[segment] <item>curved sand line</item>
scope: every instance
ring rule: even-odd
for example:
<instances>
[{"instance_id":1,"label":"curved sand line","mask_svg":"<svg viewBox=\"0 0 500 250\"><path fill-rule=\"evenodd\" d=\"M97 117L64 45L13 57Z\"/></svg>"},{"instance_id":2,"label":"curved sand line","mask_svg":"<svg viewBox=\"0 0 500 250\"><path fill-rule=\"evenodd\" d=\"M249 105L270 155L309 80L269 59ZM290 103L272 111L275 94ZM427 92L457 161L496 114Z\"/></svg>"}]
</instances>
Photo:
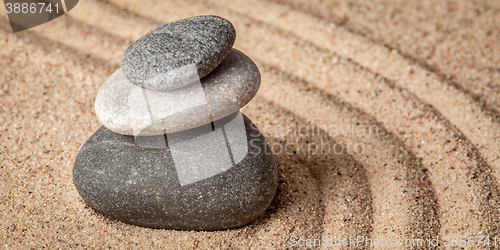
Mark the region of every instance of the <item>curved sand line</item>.
<instances>
[{"instance_id":1,"label":"curved sand line","mask_svg":"<svg viewBox=\"0 0 500 250\"><path fill-rule=\"evenodd\" d=\"M308 25L307 29L305 28L300 29L302 32L300 37L306 37L314 44L318 44L322 42L321 39L325 36L324 33L329 33L324 31L321 33L313 31L319 30L318 26L322 28L326 28L324 26L320 25L316 22L315 23L301 22L302 25ZM303 75L300 73L309 72L314 72L314 69L309 70L305 69L298 69L302 66L303 60L291 60L283 58L276 56L271 57L266 57L267 60L271 59L271 62L274 58L274 63L280 63L277 61L285 62L298 62L298 65L290 65L289 63L285 66L286 65L280 65L280 67L284 67L298 75ZM492 193L493 197L498 197L497 192L496 182L493 177L493 182L487 180L491 180L491 178L486 176L485 182L486 180L485 186L482 185L482 183L477 186L476 191L473 191L478 194L473 196L480 197L484 190L489 190L488 192ZM483 210L491 211L492 206L488 204L489 202L489 198L485 199L479 198L478 205L482 206L484 205L488 207L486 209L482 209L470 207L465 206L461 211L472 211L476 210L476 213L483 214ZM250 13L253 16L258 16L259 20L265 20L262 22L270 22L271 17L268 12L264 13L262 11L256 10ZM473 171L486 172L487 176L490 168L487 165L483 167L480 159L474 163L468 163L474 165L478 165L480 166L473 167ZM467 178L465 174L469 172L469 168L467 164L462 164L463 168L463 172L461 176L463 176L463 183L467 183ZM451 232L451 227L455 228L455 223L450 223L447 228L444 224L443 227L443 236L446 232L446 235ZM303 56L303 58L309 57L314 59L321 58L322 54L311 55L311 51L306 48L307 56ZM282 6L276 6L271 4L265 8L272 9L280 9L275 11L285 13L286 8L279 8ZM492 228L490 226L484 225L484 229L485 228L492 230L487 232L488 235L495 235L498 230L496 227ZM278 44L282 44L280 48L284 51L294 51L299 54L299 49L294 50L293 48L283 48L283 43L287 38ZM289 32L295 33L289 26L291 25L284 20L282 23L278 24L279 27L285 26L286 28L290 28ZM476 225L478 226L472 226L471 230L477 232L482 232L482 226ZM293 17L298 18L294 15L295 13L292 11L288 11L284 18L290 17L290 21ZM486 222L493 221L497 220L495 213L494 213L487 217L491 218L484 221ZM238 3L231 4L227 3L227 7L235 9L242 9L238 7ZM314 76L324 77L325 74L305 74L303 77L306 75L310 77L316 77ZM467 218L462 221L462 225L470 226ZM451 215L450 218L458 218L460 214L464 214L460 212L456 215ZM321 82L322 79L312 79L311 82ZM352 79L353 75L349 75L344 82ZM352 43L356 42L359 43L359 39L363 41L364 38L358 38ZM472 199L470 198L464 198L464 202L466 203ZM369 46L367 45L363 46L359 46L359 48L364 48ZM456 164L461 164L459 159L457 159ZM444 200L448 200L450 196L446 197L445 195ZM322 46L329 47L326 42ZM375 48L380 51L385 48ZM366 54L365 50L361 49L359 50ZM373 44L370 44L371 47L377 47ZM497 124L489 122L491 123L489 125L495 125ZM326 65L324 60L322 65ZM308 63L304 65L311 65L311 63ZM340 72L337 75L344 73L345 72ZM451 136L453 136L453 132L451 130ZM455 194L453 191L449 194ZM383 69L381 73L385 73ZM269 46L268 50L272 49ZM440 174L440 169L437 170ZM347 42L343 40L344 44ZM328 70L329 66L325 69ZM325 73L325 70L321 71ZM352 91L353 94L356 91ZM454 119L455 122L458 119ZM456 137L455 140L459 140ZM457 192L458 194L463 192ZM452 207L456 207L453 204ZM400 126L404 124L403 122ZM296 14L300 15L300 13ZM321 72L315 71L319 73ZM352 88L351 86L348 88ZM471 159L473 162L475 161ZM475 217L474 215L471 217ZM376 69L380 70L379 68ZM429 164L430 162L426 163Z\"/></svg>"},{"instance_id":2,"label":"curved sand line","mask_svg":"<svg viewBox=\"0 0 500 250\"><path fill-rule=\"evenodd\" d=\"M420 2L360 1L348 3L344 2L324 1L315 2L300 0L277 0L276 2L288 5L299 11L306 12L335 23L352 33L365 37L391 50L396 49L407 60L439 76L440 80L465 93L471 97L498 122L500 118L500 96L499 87L500 71L498 67L500 60L497 53L500 49L496 42L495 32L495 25L500 19L496 13L500 10L500 6L497 2L443 1L432 3L433 7L425 12L418 12L419 18L409 15L416 8L420 8L428 3ZM371 12L364 12L363 8L381 8L383 11ZM393 22L387 21L387 17L398 21ZM455 39L458 33L464 39ZM357 17L349 19L353 14ZM467 29L463 28L466 22Z\"/></svg>"},{"instance_id":3,"label":"curved sand line","mask_svg":"<svg viewBox=\"0 0 500 250\"><path fill-rule=\"evenodd\" d=\"M45 33L35 29L12 35L6 19L0 19L0 71L4 81L0 87L1 119L6 121L0 136L1 184L2 196L1 211L12 211L12 216L2 218L1 238L7 246L29 248L46 246L66 248L106 247L237 248L272 249L289 247L290 237L317 238L325 235L340 237L359 235L370 237L432 237L443 231L440 235L481 233L494 235L498 233L498 196L496 175L490 172L496 169L498 148L491 148L498 140L497 126L481 109L489 99L470 95L470 81L458 79L459 83L469 88L453 88L440 74L401 53L379 45L348 29L331 26L327 21L296 10L290 11L287 6L260 1L243 2L207 1L124 2L86 1L79 4L79 10L44 25L63 32ZM321 137L267 136L270 144L282 144L293 139L308 144L325 142L334 143L356 140L372 148L362 156L338 155L276 154L281 180L276 200L264 216L248 226L239 229L217 232L184 232L138 228L105 217L87 208L71 184L71 166L80 146L99 125L93 114L93 100L100 85L119 65L122 53L129 43L159 24L200 13L217 14L229 18L239 31L236 45L257 61L263 73L262 91L243 111L261 125L304 125L309 121L318 128L326 121L345 126L353 125L353 121L382 128L384 136L364 140L355 135L335 137ZM463 228L449 224L454 220L460 221ZM450 107L444 102L449 98L456 107ZM448 204L461 199L459 206ZM490 134L477 135L481 130ZM430 90L442 88L436 94ZM470 116L465 123L463 114ZM352 59L347 61L337 55Z\"/></svg>"},{"instance_id":4,"label":"curved sand line","mask_svg":"<svg viewBox=\"0 0 500 250\"><path fill-rule=\"evenodd\" d=\"M428 214L423 215L425 219L419 216L410 216L414 221L418 221L430 231L434 228L439 227L436 217L438 212L432 209L432 196L428 192L433 190L420 187L411 181L405 183L407 179L419 177L420 181L426 179L424 174L409 175L414 171L410 170L412 162L417 166L416 161L408 161L413 157L404 151L399 151L403 146L381 127L377 126L379 134L368 137L360 137L353 135L339 136L339 142L343 142L344 145L362 143L366 145L366 152L362 154L355 154L351 156L361 163L369 174L368 178L373 196L374 218L372 238L380 239L382 237L395 239L404 238L414 234L423 237L421 228L416 231L410 231L407 225L406 211L413 210L409 207L418 207L417 211L427 211ZM337 126L344 129L357 123L373 125L373 123L357 116L353 116L349 110L343 111L346 107L332 107L333 103L327 104L318 93L314 93L313 86L304 86L299 89L296 88L303 84L284 78L265 70L262 76L266 76L270 84L263 86L261 90L262 96L266 98L271 98L281 105L288 103L297 98L304 98L306 103L291 109L298 114L306 114L306 117L318 117L315 123L320 127L325 124ZM420 193L427 193L425 202L420 204L412 198ZM333 231L325 230L324 235L335 235ZM404 191L399 194L387 190L397 190ZM380 155L386 155L393 156L388 158L380 157ZM321 109L315 110L311 107L322 107ZM391 227L392 231L383 230ZM330 129L329 133L336 133ZM344 234L337 237L345 237Z\"/></svg>"},{"instance_id":5,"label":"curved sand line","mask_svg":"<svg viewBox=\"0 0 500 250\"><path fill-rule=\"evenodd\" d=\"M280 153L282 148L287 148L287 152L283 152L279 155L296 160L295 164L288 165L293 167L297 164L307 167L318 182L318 189L321 193L320 202L324 205L324 211L318 239L326 235L330 239L348 239L352 234L370 238L371 234L372 209L371 190L368 184L365 170L362 165L358 163L346 152L334 155L321 154L312 156L300 148L293 142L299 142L303 145L310 143L320 143L317 137L300 136L300 133L308 134L318 133L304 119L278 105L259 97L260 102L254 107L258 110L267 110L267 112L255 112L256 118L268 120L268 112L275 114L273 121L266 125L262 124L264 133L271 135L282 135L280 128L287 128L294 127L295 131L279 137L279 143L270 142L276 153ZM327 135L324 139L331 143L336 143ZM302 127L310 130L297 132ZM299 186L297 192L303 189Z\"/></svg>"}]
</instances>

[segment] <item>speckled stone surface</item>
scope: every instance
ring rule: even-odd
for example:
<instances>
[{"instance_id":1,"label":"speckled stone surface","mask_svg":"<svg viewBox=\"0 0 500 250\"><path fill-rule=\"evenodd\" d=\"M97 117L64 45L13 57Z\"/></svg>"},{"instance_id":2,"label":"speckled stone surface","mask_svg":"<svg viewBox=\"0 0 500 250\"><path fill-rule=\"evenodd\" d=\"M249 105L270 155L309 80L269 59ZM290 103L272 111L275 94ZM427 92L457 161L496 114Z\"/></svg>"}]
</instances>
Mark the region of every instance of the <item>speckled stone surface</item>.
<instances>
[{"instance_id":1,"label":"speckled stone surface","mask_svg":"<svg viewBox=\"0 0 500 250\"><path fill-rule=\"evenodd\" d=\"M103 125L109 129L120 134L149 136L176 132L200 126L208 123L212 120L218 120L238 110L249 102L256 94L260 86L261 77L258 68L251 59L236 49L232 49L225 60L211 73L199 82L178 89L167 91L161 91L145 90L131 83L122 73L122 69L118 69L103 85L98 92L95 103L96 116Z\"/></svg>"},{"instance_id":2,"label":"speckled stone surface","mask_svg":"<svg viewBox=\"0 0 500 250\"><path fill-rule=\"evenodd\" d=\"M184 75L185 67L193 67L197 69L198 77L203 78L216 68L224 59L234 44L236 33L232 24L226 19L216 16L206 15L187 18L162 25L152 30L129 46L122 58L122 68L125 75L133 84L155 90L166 90L178 88L190 83L185 80L179 80L178 74Z\"/></svg>"},{"instance_id":3,"label":"speckled stone surface","mask_svg":"<svg viewBox=\"0 0 500 250\"><path fill-rule=\"evenodd\" d=\"M262 214L272 201L277 189L277 171L270 148L261 133L247 117L240 113L214 123L214 130L204 135L216 133L224 128L225 132L222 140L228 143L211 151L220 151L212 157L217 158L228 154L228 150L231 149L231 158L236 164L221 168L211 163L214 159L201 162L206 169L215 169L213 176L194 179L183 183L181 171L188 171L176 160L175 151L183 150L178 141L179 134L167 135L169 144L177 142L176 146L168 145L163 148L148 148L138 145L133 136L121 135L102 127L91 136L81 149L74 164L73 173L74 184L82 198L92 207L102 213L122 221L146 227L187 230L219 230L242 226L252 221ZM247 137L242 141L231 134L231 127L236 119L240 119ZM203 134L190 133L202 139L195 144L203 145ZM197 176L198 172L194 170L190 174ZM240 154L246 152L245 156Z\"/></svg>"}]
</instances>

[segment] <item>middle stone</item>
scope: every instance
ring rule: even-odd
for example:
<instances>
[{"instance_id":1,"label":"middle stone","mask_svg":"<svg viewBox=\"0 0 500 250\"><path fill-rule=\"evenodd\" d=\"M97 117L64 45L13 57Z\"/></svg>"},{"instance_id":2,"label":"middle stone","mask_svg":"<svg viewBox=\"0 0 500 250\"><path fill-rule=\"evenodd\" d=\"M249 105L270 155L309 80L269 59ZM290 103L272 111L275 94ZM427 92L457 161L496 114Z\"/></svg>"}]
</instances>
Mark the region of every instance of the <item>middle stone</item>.
<instances>
[{"instance_id":1,"label":"middle stone","mask_svg":"<svg viewBox=\"0 0 500 250\"><path fill-rule=\"evenodd\" d=\"M202 79L182 88L168 91L158 91L142 88L130 82L124 75L120 68L108 78L98 92L95 103L96 116L104 126L114 132L129 135L145 136L158 135L177 132L197 127L225 117L237 111L251 100L259 90L261 77L257 67L251 59L236 49L231 49L225 60L211 73Z\"/></svg>"}]
</instances>

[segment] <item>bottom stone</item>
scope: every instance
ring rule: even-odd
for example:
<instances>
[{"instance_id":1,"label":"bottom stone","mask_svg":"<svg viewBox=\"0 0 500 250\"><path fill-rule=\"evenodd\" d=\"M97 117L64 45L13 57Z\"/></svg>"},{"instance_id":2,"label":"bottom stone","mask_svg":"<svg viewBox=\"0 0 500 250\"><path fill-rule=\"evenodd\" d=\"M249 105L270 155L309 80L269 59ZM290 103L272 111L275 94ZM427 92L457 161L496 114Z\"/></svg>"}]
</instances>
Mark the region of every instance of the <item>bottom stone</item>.
<instances>
[{"instance_id":1,"label":"bottom stone","mask_svg":"<svg viewBox=\"0 0 500 250\"><path fill-rule=\"evenodd\" d=\"M102 127L91 136L81 149L75 161L73 171L73 180L76 188L83 199L92 207L102 213L122 221L145 227L186 230L219 230L243 226L254 220L261 215L273 200L277 187L277 172L271 151L265 139L256 126L243 114L237 113L208 125L212 129L195 129L158 137L137 137L118 134ZM166 137L164 147L149 148L144 141L157 141ZM200 161L200 155L207 160ZM238 123L243 129L238 131Z\"/></svg>"}]
</instances>

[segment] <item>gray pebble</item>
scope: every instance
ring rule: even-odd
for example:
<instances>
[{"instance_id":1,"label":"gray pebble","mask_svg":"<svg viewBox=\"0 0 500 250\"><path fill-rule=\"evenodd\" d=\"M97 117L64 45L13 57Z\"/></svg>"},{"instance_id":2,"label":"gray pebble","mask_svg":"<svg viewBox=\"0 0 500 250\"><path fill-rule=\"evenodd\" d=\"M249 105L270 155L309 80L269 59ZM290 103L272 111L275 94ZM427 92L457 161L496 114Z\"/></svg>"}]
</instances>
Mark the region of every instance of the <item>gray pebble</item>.
<instances>
[{"instance_id":1,"label":"gray pebble","mask_svg":"<svg viewBox=\"0 0 500 250\"><path fill-rule=\"evenodd\" d=\"M95 103L96 116L105 127L117 133L129 135L142 135L146 136L177 132L206 124L224 117L238 110L249 102L256 94L260 86L261 77L258 69L251 59L236 49L232 49L225 60L210 74L197 82L178 89L167 91L156 91L144 89L133 84L124 76L121 69L117 70L103 85L98 92Z\"/></svg>"},{"instance_id":2,"label":"gray pebble","mask_svg":"<svg viewBox=\"0 0 500 250\"><path fill-rule=\"evenodd\" d=\"M214 123L214 127L207 130L203 128L162 136L143 137L143 143L139 143L133 136L121 135L102 127L91 136L81 149L75 161L73 171L73 179L76 189L87 204L102 213L122 221L146 227L186 230L220 230L242 226L249 223L262 214L272 201L277 189L277 171L271 151L265 139L253 123L245 116L238 112ZM157 140L165 142L166 137L166 147L149 147L144 142ZM200 161L199 151L205 152Z\"/></svg>"},{"instance_id":3,"label":"gray pebble","mask_svg":"<svg viewBox=\"0 0 500 250\"><path fill-rule=\"evenodd\" d=\"M203 78L216 68L224 59L234 44L236 33L234 27L228 20L217 16L195 16L162 25L154 29L133 43L125 52L122 59L122 68L125 75L132 83L145 88L162 91L181 87L191 83L187 81L193 77ZM191 75L186 79L181 78L192 68L197 69L198 76Z\"/></svg>"}]
</instances>

